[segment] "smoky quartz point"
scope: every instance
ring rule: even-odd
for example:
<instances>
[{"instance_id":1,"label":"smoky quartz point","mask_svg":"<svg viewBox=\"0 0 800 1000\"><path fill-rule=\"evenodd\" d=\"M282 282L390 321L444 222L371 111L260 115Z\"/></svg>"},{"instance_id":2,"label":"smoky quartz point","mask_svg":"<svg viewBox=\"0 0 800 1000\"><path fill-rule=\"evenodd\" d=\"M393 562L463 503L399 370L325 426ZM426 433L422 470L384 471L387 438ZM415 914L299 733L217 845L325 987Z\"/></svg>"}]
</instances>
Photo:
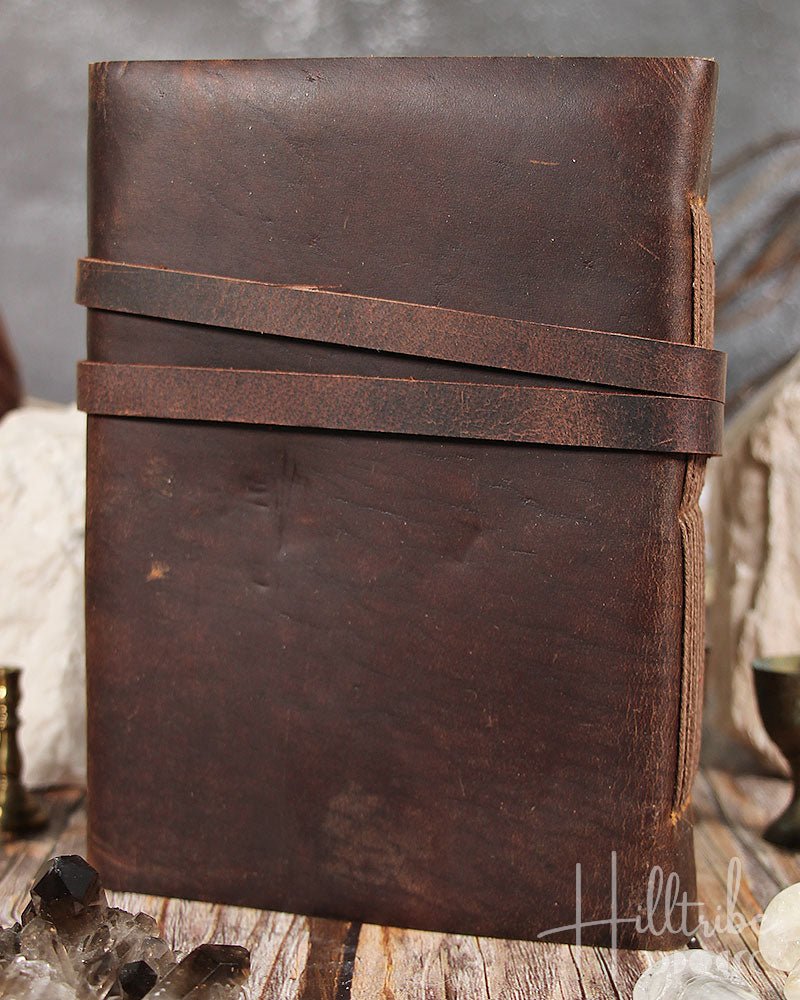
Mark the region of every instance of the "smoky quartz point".
<instances>
[{"instance_id":1,"label":"smoky quartz point","mask_svg":"<svg viewBox=\"0 0 800 1000\"><path fill-rule=\"evenodd\" d=\"M156 983L158 978L156 971L144 960L127 963L121 967L117 982L107 996L107 1000L140 1000L149 994Z\"/></svg>"},{"instance_id":2,"label":"smoky quartz point","mask_svg":"<svg viewBox=\"0 0 800 1000\"><path fill-rule=\"evenodd\" d=\"M149 996L156 1000L180 1000L189 996L194 1000L214 1000L227 996L223 989L228 986L243 983L249 974L249 952L242 947L225 945L204 944L190 952L164 979Z\"/></svg>"},{"instance_id":3,"label":"smoky quartz point","mask_svg":"<svg viewBox=\"0 0 800 1000\"><path fill-rule=\"evenodd\" d=\"M249 952L242 947L205 943L180 960L160 935L156 921L145 913L134 914L109 905L98 873L82 857L71 855L50 859L37 874L19 923L0 930L0 1000L144 1000L183 1000L232 1000L241 996L241 988L249 973Z\"/></svg>"},{"instance_id":4,"label":"smoky quartz point","mask_svg":"<svg viewBox=\"0 0 800 1000\"><path fill-rule=\"evenodd\" d=\"M97 871L78 855L69 855L51 859L40 868L30 892L31 900L21 916L23 929L36 920L46 921L54 927L63 943L77 942L100 925L106 917L108 909L106 897Z\"/></svg>"},{"instance_id":5,"label":"smoky quartz point","mask_svg":"<svg viewBox=\"0 0 800 1000\"><path fill-rule=\"evenodd\" d=\"M42 866L30 891L32 904L38 916L51 920L57 927L60 922L86 913L93 909L105 909L106 900L98 872L78 855L56 857Z\"/></svg>"}]
</instances>

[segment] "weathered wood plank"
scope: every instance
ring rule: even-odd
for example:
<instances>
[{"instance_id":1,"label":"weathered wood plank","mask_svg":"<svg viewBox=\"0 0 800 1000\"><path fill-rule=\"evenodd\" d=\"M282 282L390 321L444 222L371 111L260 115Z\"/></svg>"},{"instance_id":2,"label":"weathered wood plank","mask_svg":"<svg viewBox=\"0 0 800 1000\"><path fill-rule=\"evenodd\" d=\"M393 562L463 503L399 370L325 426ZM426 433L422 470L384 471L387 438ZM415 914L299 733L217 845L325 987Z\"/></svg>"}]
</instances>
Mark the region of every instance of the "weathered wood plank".
<instances>
[{"instance_id":1,"label":"weathered wood plank","mask_svg":"<svg viewBox=\"0 0 800 1000\"><path fill-rule=\"evenodd\" d=\"M351 988L355 956L361 928L359 924L311 917L308 922L308 943L305 964L301 979L299 993L302 1000L336 1000L341 993Z\"/></svg>"},{"instance_id":2,"label":"weathered wood plank","mask_svg":"<svg viewBox=\"0 0 800 1000\"><path fill-rule=\"evenodd\" d=\"M111 902L132 911L143 910L157 916L165 936L177 951L185 951L207 940L243 944L252 950L252 974L246 993L248 1000L536 1000L630 1000L635 982L645 968L660 957L659 953L620 952L540 942L520 942L387 928L126 893L110 893ZM800 857L768 846L759 836L764 826L779 810L789 789L786 782L709 771L700 775L696 786L698 891L709 927L701 942L704 948L731 956L763 1000L779 1000L783 977L761 962L757 947L757 918L774 894L790 882L800 881ZM77 791L59 790L46 795L52 814L50 829L33 838L0 847L0 923L10 923L25 905L31 881L44 860L56 854L84 852L85 816ZM742 880L735 902L744 925L726 926L727 872L731 858L741 863Z\"/></svg>"},{"instance_id":3,"label":"weathered wood plank","mask_svg":"<svg viewBox=\"0 0 800 1000\"><path fill-rule=\"evenodd\" d=\"M743 845L749 857L759 864L779 888L800 881L800 858L797 853L776 848L762 839L761 834L770 821L776 817L787 803L791 793L790 783L786 780L773 778L758 778L754 776L735 776L716 771L709 771L705 778L713 792L721 819Z\"/></svg>"},{"instance_id":4,"label":"weathered wood plank","mask_svg":"<svg viewBox=\"0 0 800 1000\"><path fill-rule=\"evenodd\" d=\"M642 952L619 950L613 955L608 949L595 949L598 959L606 969L613 985L615 997L624 998L630 997L636 983L646 968L661 955L657 953L649 954Z\"/></svg>"},{"instance_id":5,"label":"weathered wood plank","mask_svg":"<svg viewBox=\"0 0 800 1000\"><path fill-rule=\"evenodd\" d=\"M444 935L429 932L400 930L364 924L361 929L351 989L351 1000L374 1000L381 997L391 1000L432 1000L446 997L444 971L441 960L441 951Z\"/></svg>"},{"instance_id":6,"label":"weathered wood plank","mask_svg":"<svg viewBox=\"0 0 800 1000\"><path fill-rule=\"evenodd\" d=\"M698 781L697 796L702 806L702 813L695 832L695 849L697 858L700 898L704 904L704 918L717 924L713 936L717 938L717 945L711 949L728 955L742 973L756 988L759 996L778 999L782 994L782 977L761 960L758 950L757 919L765 906L781 887L748 850L748 846L738 838L736 830L726 824L716 800L709 796L706 777ZM741 866L741 882L738 886L728 878L731 861ZM741 915L742 921L736 919L735 914Z\"/></svg>"},{"instance_id":7,"label":"weathered wood plank","mask_svg":"<svg viewBox=\"0 0 800 1000\"><path fill-rule=\"evenodd\" d=\"M481 944L485 954L491 957L491 962L487 962L490 974L492 1000L502 999L525 1000L530 997L547 997L556 1000L577 1000L585 997L600 1000L615 998L612 984L592 949L542 942L513 942L494 939L482 939Z\"/></svg>"}]
</instances>

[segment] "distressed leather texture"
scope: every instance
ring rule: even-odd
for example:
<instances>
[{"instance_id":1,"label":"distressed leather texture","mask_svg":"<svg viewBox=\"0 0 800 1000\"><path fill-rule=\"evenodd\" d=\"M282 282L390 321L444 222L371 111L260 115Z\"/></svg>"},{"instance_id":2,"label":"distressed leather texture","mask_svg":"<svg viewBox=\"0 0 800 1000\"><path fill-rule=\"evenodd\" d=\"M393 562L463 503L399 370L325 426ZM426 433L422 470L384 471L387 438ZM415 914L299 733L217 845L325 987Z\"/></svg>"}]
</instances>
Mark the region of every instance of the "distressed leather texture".
<instances>
[{"instance_id":1,"label":"distressed leather texture","mask_svg":"<svg viewBox=\"0 0 800 1000\"><path fill-rule=\"evenodd\" d=\"M340 375L197 368L184 366L119 365L84 362L79 367L78 402L90 414L387 433L661 452L714 453L722 436L721 406L704 401L566 389Z\"/></svg>"},{"instance_id":2,"label":"distressed leather texture","mask_svg":"<svg viewBox=\"0 0 800 1000\"><path fill-rule=\"evenodd\" d=\"M702 347L604 331L575 329L299 286L288 286L82 258L78 267L77 301L89 307L179 321L221 326L231 329L455 362L517 372L564 378L596 386L611 386L723 402L725 395L725 355Z\"/></svg>"},{"instance_id":3,"label":"distressed leather texture","mask_svg":"<svg viewBox=\"0 0 800 1000\"><path fill-rule=\"evenodd\" d=\"M478 412L527 388L554 395L576 390L573 379L469 365L455 349L448 359L305 339L203 313L190 321L117 310L101 301L88 309L88 372L126 371L107 408L138 378L143 394L159 379L180 394L188 369L203 369L169 413L131 404L129 417L88 410L87 631L90 852L108 885L121 888L413 927L511 937L574 940L576 863L581 865L584 921L610 919L612 854L619 916L636 917L654 865L678 874L690 899L695 897L689 795L696 749L703 539L697 506L702 455L486 440L420 432L414 383L462 386ZM710 155L716 66L701 59L424 58L97 64L90 74L89 257L101 261L331 292L531 323L709 348L710 250L700 232ZM349 376L364 380L364 401L383 382L412 383L396 431L306 426L294 410L290 426L258 425L273 374L308 375L304 399ZM680 943L681 935L623 924L616 929L618 944L661 948ZM202 408L212 381L230 408L253 422L226 422ZM610 943L610 926L584 927L583 942ZM611 407L629 394L612 388L601 393Z\"/></svg>"}]
</instances>

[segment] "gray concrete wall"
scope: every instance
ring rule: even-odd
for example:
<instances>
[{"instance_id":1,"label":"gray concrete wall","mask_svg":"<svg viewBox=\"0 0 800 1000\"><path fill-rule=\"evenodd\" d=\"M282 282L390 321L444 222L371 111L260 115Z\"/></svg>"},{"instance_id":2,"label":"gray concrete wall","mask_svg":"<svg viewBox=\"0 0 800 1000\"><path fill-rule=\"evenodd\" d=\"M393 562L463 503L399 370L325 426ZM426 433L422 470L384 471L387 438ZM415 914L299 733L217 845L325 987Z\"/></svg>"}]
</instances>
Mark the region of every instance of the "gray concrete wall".
<instances>
[{"instance_id":1,"label":"gray concrete wall","mask_svg":"<svg viewBox=\"0 0 800 1000\"><path fill-rule=\"evenodd\" d=\"M715 56L721 64L717 138L717 162L744 144L800 125L800 0L479 0L175 0L69 0L0 0L0 304L22 362L27 388L32 394L65 401L73 397L74 363L83 354L83 316L72 302L74 261L85 249L84 211L86 63L102 59L384 54L687 54ZM734 381L800 346L800 299L796 290L787 305L728 337ZM723 246L737 234L720 232Z\"/></svg>"}]
</instances>

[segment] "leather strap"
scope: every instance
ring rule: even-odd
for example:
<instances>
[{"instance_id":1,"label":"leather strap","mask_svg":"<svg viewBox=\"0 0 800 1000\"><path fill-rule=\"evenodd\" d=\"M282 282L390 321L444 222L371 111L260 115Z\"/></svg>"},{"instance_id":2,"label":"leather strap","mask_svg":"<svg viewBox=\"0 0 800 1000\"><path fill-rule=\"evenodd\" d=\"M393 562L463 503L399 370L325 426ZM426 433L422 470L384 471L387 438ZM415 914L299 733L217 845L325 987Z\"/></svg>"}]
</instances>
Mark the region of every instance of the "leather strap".
<instances>
[{"instance_id":1,"label":"leather strap","mask_svg":"<svg viewBox=\"0 0 800 1000\"><path fill-rule=\"evenodd\" d=\"M346 294L312 287L283 285L83 258L78 266L77 301L87 307L231 329L461 363L471 365L553 377L590 384L700 399L724 401L725 354L711 349L624 334L564 327L404 302Z\"/></svg>"},{"instance_id":2,"label":"leather strap","mask_svg":"<svg viewBox=\"0 0 800 1000\"><path fill-rule=\"evenodd\" d=\"M335 375L83 362L78 367L78 403L88 413L112 416L223 422L481 439L542 444L677 453L718 454L721 445L723 406L714 401L584 390Z\"/></svg>"}]
</instances>

